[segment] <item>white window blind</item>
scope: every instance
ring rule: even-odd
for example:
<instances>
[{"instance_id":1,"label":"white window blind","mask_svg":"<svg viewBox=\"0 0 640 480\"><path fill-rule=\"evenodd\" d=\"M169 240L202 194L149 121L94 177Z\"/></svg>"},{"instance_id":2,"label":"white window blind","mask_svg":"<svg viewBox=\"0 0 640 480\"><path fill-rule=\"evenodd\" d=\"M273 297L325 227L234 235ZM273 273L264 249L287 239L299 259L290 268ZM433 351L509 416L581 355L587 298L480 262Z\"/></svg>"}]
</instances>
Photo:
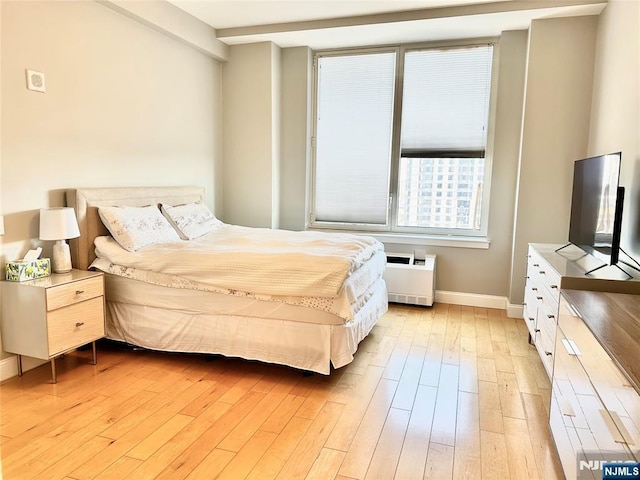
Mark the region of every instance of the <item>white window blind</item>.
<instances>
[{"instance_id":1,"label":"white window blind","mask_svg":"<svg viewBox=\"0 0 640 480\"><path fill-rule=\"evenodd\" d=\"M465 48L436 49L409 51L405 56L401 146L402 156L419 155L426 151L476 152L474 156L484 157L486 143L489 102L491 83L492 45L484 45Z\"/></svg>"},{"instance_id":2,"label":"white window blind","mask_svg":"<svg viewBox=\"0 0 640 480\"><path fill-rule=\"evenodd\" d=\"M365 54L318 57L316 123L316 140L314 188L314 221L319 222L331 222L385 225L388 220L389 179L391 156L396 52L378 52Z\"/></svg>"}]
</instances>

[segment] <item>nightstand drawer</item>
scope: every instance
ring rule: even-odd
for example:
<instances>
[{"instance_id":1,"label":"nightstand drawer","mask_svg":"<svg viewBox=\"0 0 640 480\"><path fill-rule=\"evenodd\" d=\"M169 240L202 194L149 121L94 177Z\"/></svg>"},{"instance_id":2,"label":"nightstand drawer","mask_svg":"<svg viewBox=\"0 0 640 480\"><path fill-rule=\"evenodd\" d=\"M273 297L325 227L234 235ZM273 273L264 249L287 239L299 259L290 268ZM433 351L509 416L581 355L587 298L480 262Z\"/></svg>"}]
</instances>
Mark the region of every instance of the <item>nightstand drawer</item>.
<instances>
[{"instance_id":1,"label":"nightstand drawer","mask_svg":"<svg viewBox=\"0 0 640 480\"><path fill-rule=\"evenodd\" d=\"M93 341L104 336L104 310L103 297L102 296L56 310L47 314L49 356L53 356L73 348Z\"/></svg>"},{"instance_id":2,"label":"nightstand drawer","mask_svg":"<svg viewBox=\"0 0 640 480\"><path fill-rule=\"evenodd\" d=\"M46 291L47 311L51 311L65 306L74 304L103 295L103 276L97 276L49 288Z\"/></svg>"}]
</instances>

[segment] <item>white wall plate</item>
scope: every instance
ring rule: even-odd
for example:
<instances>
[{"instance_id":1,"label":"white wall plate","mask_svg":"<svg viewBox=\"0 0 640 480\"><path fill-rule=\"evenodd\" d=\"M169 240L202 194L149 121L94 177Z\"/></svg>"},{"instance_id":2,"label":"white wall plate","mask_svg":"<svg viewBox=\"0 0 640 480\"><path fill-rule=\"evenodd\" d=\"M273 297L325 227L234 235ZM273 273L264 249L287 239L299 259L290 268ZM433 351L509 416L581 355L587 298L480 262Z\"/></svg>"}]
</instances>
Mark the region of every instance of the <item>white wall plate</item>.
<instances>
[{"instance_id":1,"label":"white wall plate","mask_svg":"<svg viewBox=\"0 0 640 480\"><path fill-rule=\"evenodd\" d=\"M27 88L34 91L41 92L45 92L45 76L43 73L27 69L26 72L27 84Z\"/></svg>"}]
</instances>

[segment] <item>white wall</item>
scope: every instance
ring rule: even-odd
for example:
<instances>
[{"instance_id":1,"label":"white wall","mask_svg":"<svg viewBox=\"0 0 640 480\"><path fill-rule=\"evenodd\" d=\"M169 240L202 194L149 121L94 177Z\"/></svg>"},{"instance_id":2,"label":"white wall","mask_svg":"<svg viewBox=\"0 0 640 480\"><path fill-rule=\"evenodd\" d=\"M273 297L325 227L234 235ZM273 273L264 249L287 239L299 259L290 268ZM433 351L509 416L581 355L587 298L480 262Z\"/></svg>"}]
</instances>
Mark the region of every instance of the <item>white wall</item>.
<instances>
[{"instance_id":1,"label":"white wall","mask_svg":"<svg viewBox=\"0 0 640 480\"><path fill-rule=\"evenodd\" d=\"M308 167L310 160L310 151L307 147L311 136L311 123L310 119L312 95L312 52L308 47L282 48L281 144L280 183L280 228L303 231L308 223Z\"/></svg>"},{"instance_id":2,"label":"white wall","mask_svg":"<svg viewBox=\"0 0 640 480\"><path fill-rule=\"evenodd\" d=\"M2 262L22 257L27 250L37 244L39 208L64 205L63 191L68 188L103 186L203 185L207 192L206 202L214 209L220 209L221 191L214 192L214 185L221 182L221 68L219 62L187 45L94 2L4 2L0 3L1 21L1 64L0 203L5 219L6 234L2 239ZM26 90L25 71L28 67L46 74L46 94ZM45 255L50 255L51 242L44 242Z\"/></svg>"},{"instance_id":3,"label":"white wall","mask_svg":"<svg viewBox=\"0 0 640 480\"><path fill-rule=\"evenodd\" d=\"M597 16L533 20L529 33L527 71L515 222L510 298L512 305L523 301L526 266L527 243L562 243L567 241L573 166L574 160L585 157L587 150L597 24Z\"/></svg>"},{"instance_id":4,"label":"white wall","mask_svg":"<svg viewBox=\"0 0 640 480\"><path fill-rule=\"evenodd\" d=\"M232 46L229 50L229 61L223 67L223 94L224 196L224 222L257 227L272 227L278 225L279 209L278 177L280 144L279 110L280 90L280 49L270 42Z\"/></svg>"},{"instance_id":5,"label":"white wall","mask_svg":"<svg viewBox=\"0 0 640 480\"><path fill-rule=\"evenodd\" d=\"M622 248L640 262L640 2L623 0L609 0L606 8L600 16L597 46L595 56L595 68L588 153L588 157L618 151L622 151L621 176L621 185L626 188L623 212Z\"/></svg>"}]
</instances>

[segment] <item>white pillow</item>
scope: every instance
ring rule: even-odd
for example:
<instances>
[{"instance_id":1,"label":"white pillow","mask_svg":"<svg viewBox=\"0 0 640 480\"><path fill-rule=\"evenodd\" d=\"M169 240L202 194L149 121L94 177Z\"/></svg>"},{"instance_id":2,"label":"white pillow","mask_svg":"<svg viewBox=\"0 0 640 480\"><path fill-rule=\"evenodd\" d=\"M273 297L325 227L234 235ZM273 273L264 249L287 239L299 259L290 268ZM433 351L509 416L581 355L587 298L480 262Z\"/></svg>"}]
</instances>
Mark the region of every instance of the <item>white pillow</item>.
<instances>
[{"instance_id":1,"label":"white pillow","mask_svg":"<svg viewBox=\"0 0 640 480\"><path fill-rule=\"evenodd\" d=\"M198 202L175 206L161 205L161 212L176 230L182 239L189 240L200 237L224 225L224 223L217 219L207 206L201 201Z\"/></svg>"},{"instance_id":2,"label":"white pillow","mask_svg":"<svg viewBox=\"0 0 640 480\"><path fill-rule=\"evenodd\" d=\"M126 250L132 252L153 244L180 241L179 236L160 211L156 205L141 207L100 207L98 212L101 219L115 240Z\"/></svg>"}]
</instances>

